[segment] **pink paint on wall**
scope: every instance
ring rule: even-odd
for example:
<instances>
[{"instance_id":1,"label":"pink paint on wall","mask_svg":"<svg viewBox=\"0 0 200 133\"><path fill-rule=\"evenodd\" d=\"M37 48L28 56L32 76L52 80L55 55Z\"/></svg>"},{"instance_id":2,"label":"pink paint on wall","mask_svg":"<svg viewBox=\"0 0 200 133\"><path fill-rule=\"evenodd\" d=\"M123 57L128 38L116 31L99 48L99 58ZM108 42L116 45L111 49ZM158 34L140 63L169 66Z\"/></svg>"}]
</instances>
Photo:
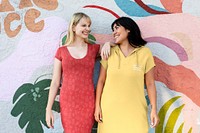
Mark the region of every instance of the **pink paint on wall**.
<instances>
[{"instance_id":1,"label":"pink paint on wall","mask_svg":"<svg viewBox=\"0 0 200 133\"><path fill-rule=\"evenodd\" d=\"M14 93L17 89L18 87L27 82L31 82L29 80L31 76L35 70L41 67L48 66L53 64L54 55L57 48L59 47L60 39L61 34L67 29L67 24L65 20L61 18L57 17L50 17L45 19L45 25L44 29L40 32L35 33L27 30L24 32L18 44L16 44L17 46L16 50L5 60L4 59L1 63L0 76L0 89L1 91L0 96L0 100L4 101L8 101L12 99Z\"/></svg>"},{"instance_id":2,"label":"pink paint on wall","mask_svg":"<svg viewBox=\"0 0 200 133\"><path fill-rule=\"evenodd\" d=\"M191 54L193 54L189 56L194 58L187 61L183 61L181 64L189 69L191 69L200 79L200 70L197 65L200 61L199 51L200 47L200 37L199 33L200 29L200 20L196 17L193 16L189 14L172 14L168 15L156 16L147 17L137 21L142 31L142 35L146 38L153 37L162 37L170 39L175 41L179 44L185 49L187 53ZM175 36L174 33L178 33L177 32L185 34L192 42L192 46L190 50L186 47L184 47L188 44L183 43L180 39ZM191 46L190 42L188 45L190 45Z\"/></svg>"}]
</instances>

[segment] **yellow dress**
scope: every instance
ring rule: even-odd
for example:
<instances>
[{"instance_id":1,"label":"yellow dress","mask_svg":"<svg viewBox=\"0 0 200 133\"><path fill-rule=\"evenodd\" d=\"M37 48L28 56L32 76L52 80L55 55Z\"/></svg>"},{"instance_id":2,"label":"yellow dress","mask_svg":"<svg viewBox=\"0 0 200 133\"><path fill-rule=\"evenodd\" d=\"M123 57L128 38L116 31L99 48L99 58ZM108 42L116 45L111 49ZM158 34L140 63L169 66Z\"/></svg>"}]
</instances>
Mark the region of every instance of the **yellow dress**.
<instances>
[{"instance_id":1,"label":"yellow dress","mask_svg":"<svg viewBox=\"0 0 200 133\"><path fill-rule=\"evenodd\" d=\"M144 90L144 74L148 72L151 68L155 66L154 60L151 51L146 47L135 48L129 56L125 57L118 46L116 46L111 49L111 55L107 61L103 60L101 62L102 66L107 69L107 75L105 84L103 90L101 101L102 114L103 119L103 123L98 124L98 133L148 133L147 107Z\"/></svg>"}]
</instances>

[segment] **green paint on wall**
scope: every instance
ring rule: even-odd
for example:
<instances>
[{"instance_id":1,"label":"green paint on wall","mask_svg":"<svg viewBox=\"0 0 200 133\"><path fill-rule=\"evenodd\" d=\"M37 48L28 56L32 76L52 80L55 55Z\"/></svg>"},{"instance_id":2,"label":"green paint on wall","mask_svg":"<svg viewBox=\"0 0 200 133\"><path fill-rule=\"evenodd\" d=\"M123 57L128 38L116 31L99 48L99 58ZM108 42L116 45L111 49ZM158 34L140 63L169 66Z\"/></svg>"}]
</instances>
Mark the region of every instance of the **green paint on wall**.
<instances>
[{"instance_id":1,"label":"green paint on wall","mask_svg":"<svg viewBox=\"0 0 200 133\"><path fill-rule=\"evenodd\" d=\"M42 124L47 127L47 125L45 121L46 108L51 80L49 79L43 79L43 80L33 83L35 84L27 83L26 83L20 86L15 93L13 99L13 104L15 104L11 112L11 115L15 117L19 116L20 115L18 122L19 125L22 130L26 125L26 132L29 133L43 133L43 131ZM52 109L57 112L60 112L59 102L57 101L55 101L53 105ZM58 94L56 95L59 95L59 91Z\"/></svg>"},{"instance_id":2,"label":"green paint on wall","mask_svg":"<svg viewBox=\"0 0 200 133\"><path fill-rule=\"evenodd\" d=\"M178 107L172 111L172 112L169 117L166 125L165 130L164 132L167 133L173 133L174 132L174 128L177 120L181 112L181 111L185 105L184 104L182 105L179 107Z\"/></svg>"},{"instance_id":3,"label":"green paint on wall","mask_svg":"<svg viewBox=\"0 0 200 133\"><path fill-rule=\"evenodd\" d=\"M182 133L183 128L184 124L184 121L180 126L177 131L177 133Z\"/></svg>"},{"instance_id":4,"label":"green paint on wall","mask_svg":"<svg viewBox=\"0 0 200 133\"><path fill-rule=\"evenodd\" d=\"M157 126L155 132L158 133L162 133L163 131L163 126L165 119L165 115L166 117L167 111L168 111L170 106L178 99L181 97L179 96L172 98L165 103L161 108L158 115L159 115L160 121L159 125Z\"/></svg>"}]
</instances>

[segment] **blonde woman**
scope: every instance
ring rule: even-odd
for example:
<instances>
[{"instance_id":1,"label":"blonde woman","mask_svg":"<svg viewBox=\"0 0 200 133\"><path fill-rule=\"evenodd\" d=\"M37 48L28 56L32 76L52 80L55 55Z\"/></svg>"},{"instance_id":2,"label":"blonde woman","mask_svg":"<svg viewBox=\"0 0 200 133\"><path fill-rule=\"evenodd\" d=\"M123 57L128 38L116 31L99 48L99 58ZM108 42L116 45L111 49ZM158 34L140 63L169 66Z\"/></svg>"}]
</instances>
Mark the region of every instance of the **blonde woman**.
<instances>
[{"instance_id":1,"label":"blonde woman","mask_svg":"<svg viewBox=\"0 0 200 133\"><path fill-rule=\"evenodd\" d=\"M61 80L62 78L62 84L60 94L60 100L61 118L63 127L65 133L91 133L91 130L94 123L94 115L95 95L93 81L93 77L92 79L94 68L95 60L100 50L100 45L92 45L88 43L87 39L90 32L91 20L89 16L83 13L75 13L72 18L69 27L67 36L66 45L59 48L58 49L55 57L53 75L49 93L48 103L46 109L46 120L48 127L53 128L54 123L54 119L52 111L52 106L59 88ZM110 45L108 44L104 45L105 53L109 53Z\"/></svg>"}]
</instances>

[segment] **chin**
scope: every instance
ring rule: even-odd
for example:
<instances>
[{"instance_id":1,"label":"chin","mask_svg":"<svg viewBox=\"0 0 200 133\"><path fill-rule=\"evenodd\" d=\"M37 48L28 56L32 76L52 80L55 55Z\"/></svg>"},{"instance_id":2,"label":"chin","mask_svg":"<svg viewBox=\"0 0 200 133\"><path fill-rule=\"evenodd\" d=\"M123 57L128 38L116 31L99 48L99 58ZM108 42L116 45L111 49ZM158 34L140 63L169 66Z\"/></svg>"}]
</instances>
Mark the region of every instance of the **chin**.
<instances>
[{"instance_id":1,"label":"chin","mask_svg":"<svg viewBox=\"0 0 200 133\"><path fill-rule=\"evenodd\" d=\"M115 39L115 43L118 44L121 42L116 40Z\"/></svg>"},{"instance_id":2,"label":"chin","mask_svg":"<svg viewBox=\"0 0 200 133\"><path fill-rule=\"evenodd\" d=\"M87 39L89 37L87 36L82 36L83 39Z\"/></svg>"}]
</instances>

